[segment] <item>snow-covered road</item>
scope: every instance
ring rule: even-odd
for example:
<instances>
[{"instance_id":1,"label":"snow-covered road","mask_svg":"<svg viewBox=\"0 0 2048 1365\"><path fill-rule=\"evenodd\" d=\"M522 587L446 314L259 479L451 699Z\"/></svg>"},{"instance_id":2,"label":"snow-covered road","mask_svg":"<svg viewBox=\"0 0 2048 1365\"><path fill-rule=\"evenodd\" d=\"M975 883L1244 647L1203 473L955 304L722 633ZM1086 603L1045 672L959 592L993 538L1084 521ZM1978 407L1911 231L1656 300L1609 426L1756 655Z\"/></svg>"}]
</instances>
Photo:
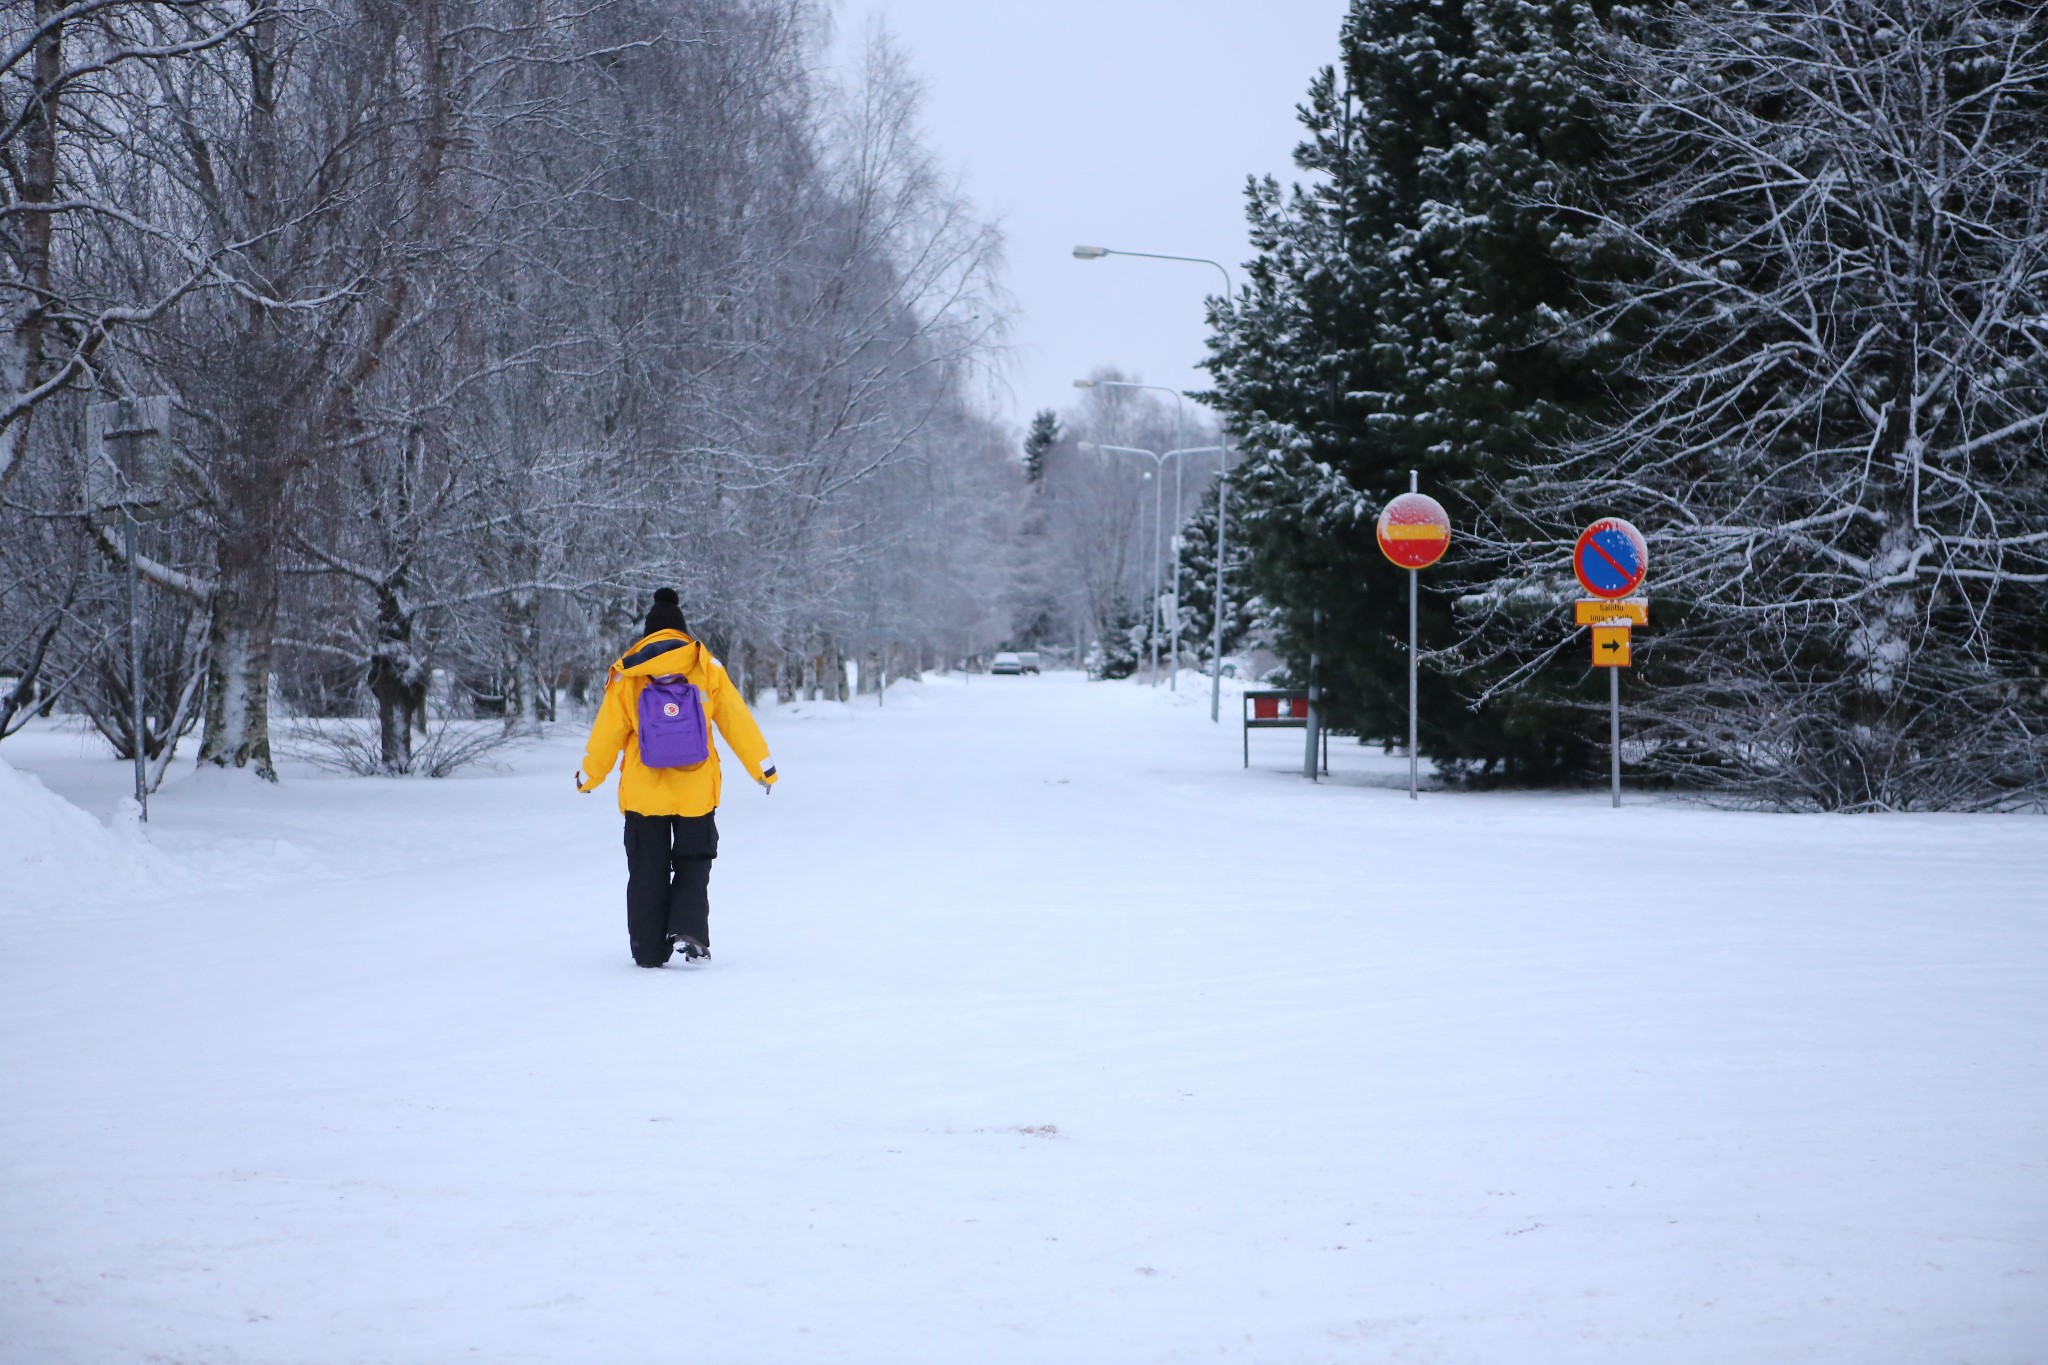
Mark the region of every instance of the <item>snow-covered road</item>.
<instances>
[{"instance_id":1,"label":"snow-covered road","mask_svg":"<svg viewBox=\"0 0 2048 1365\"><path fill-rule=\"evenodd\" d=\"M772 798L729 784L714 891L715 965L641 972L625 956L617 811L570 791L571 735L519 754L506 774L437 782L187 779L159 801L156 835L177 867L151 890L0 911L0 1361L298 1365L608 1362L1546 1362L2022 1365L2048 1356L2048 827L2034 817L1783 818L1650 803L1610 812L1602 795L1425 795L1374 786L1397 766L1344 745L1321 787L1286 772L1298 740L1262 734L1250 773L1205 700L1053 676L900 687L887 708L785 707L762 717L786 780ZM9 761L103 814L122 777L66 732L11 740Z\"/></svg>"}]
</instances>

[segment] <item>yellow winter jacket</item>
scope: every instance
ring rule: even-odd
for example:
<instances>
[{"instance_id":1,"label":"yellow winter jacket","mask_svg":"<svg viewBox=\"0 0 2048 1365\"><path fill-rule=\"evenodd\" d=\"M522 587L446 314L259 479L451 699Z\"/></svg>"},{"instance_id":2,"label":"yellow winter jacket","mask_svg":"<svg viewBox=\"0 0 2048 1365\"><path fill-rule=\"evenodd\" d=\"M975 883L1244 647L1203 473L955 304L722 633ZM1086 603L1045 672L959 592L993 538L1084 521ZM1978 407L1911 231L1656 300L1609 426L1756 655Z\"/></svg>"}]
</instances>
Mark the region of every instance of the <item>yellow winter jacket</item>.
<instances>
[{"instance_id":1,"label":"yellow winter jacket","mask_svg":"<svg viewBox=\"0 0 2048 1365\"><path fill-rule=\"evenodd\" d=\"M642 764L636 734L639 695L649 678L681 675L701 692L706 716L753 778L772 785L778 778L762 734L721 663L703 645L678 630L660 630L641 639L612 665L582 763L579 791L591 791L602 783L616 759L623 753L618 805L623 812L651 815L699 816L713 811L720 801L720 760L715 744L704 763L685 769L652 769Z\"/></svg>"}]
</instances>

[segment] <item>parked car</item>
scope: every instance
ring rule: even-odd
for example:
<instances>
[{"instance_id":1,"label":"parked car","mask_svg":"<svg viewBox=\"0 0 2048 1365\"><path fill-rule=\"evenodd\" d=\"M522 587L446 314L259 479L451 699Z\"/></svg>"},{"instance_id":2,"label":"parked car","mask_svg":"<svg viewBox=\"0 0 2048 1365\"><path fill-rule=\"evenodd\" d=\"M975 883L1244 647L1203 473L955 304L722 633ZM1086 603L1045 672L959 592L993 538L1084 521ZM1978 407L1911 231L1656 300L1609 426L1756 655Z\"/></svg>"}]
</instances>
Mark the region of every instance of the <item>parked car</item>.
<instances>
[{"instance_id":1,"label":"parked car","mask_svg":"<svg viewBox=\"0 0 2048 1365\"><path fill-rule=\"evenodd\" d=\"M1003 652L995 654L989 671L994 675L1019 675L1025 672L1021 655L1013 652Z\"/></svg>"},{"instance_id":2,"label":"parked car","mask_svg":"<svg viewBox=\"0 0 2048 1365\"><path fill-rule=\"evenodd\" d=\"M1020 651L1017 656L1021 664L1022 672L1030 674L1039 674L1041 670L1039 653L1032 651Z\"/></svg>"}]
</instances>

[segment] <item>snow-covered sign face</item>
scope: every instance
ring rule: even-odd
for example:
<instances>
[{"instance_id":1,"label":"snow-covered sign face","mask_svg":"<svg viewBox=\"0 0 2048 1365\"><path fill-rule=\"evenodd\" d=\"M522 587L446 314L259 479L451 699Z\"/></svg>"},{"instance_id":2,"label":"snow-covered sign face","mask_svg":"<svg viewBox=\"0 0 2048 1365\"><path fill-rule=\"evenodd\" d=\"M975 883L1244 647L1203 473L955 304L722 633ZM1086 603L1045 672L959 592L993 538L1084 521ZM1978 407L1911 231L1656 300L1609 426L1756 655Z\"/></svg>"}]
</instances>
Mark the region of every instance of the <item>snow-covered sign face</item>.
<instances>
[{"instance_id":1,"label":"snow-covered sign face","mask_svg":"<svg viewBox=\"0 0 2048 1365\"><path fill-rule=\"evenodd\" d=\"M1382 510L1376 529L1379 546L1388 559L1403 568L1416 569L1431 566L1446 553L1450 538L1450 523L1445 509L1434 498L1411 491L1397 496Z\"/></svg>"},{"instance_id":2,"label":"snow-covered sign face","mask_svg":"<svg viewBox=\"0 0 2048 1365\"><path fill-rule=\"evenodd\" d=\"M1573 567L1580 584L1597 599L1616 599L1625 597L1641 586L1647 573L1648 553L1646 540L1632 524L1620 518L1607 517L1596 521L1581 534L1574 548Z\"/></svg>"},{"instance_id":3,"label":"snow-covered sign face","mask_svg":"<svg viewBox=\"0 0 2048 1365\"><path fill-rule=\"evenodd\" d=\"M674 718L680 715L680 709L679 705L673 702L668 702L663 705L663 714L667 717Z\"/></svg>"}]
</instances>

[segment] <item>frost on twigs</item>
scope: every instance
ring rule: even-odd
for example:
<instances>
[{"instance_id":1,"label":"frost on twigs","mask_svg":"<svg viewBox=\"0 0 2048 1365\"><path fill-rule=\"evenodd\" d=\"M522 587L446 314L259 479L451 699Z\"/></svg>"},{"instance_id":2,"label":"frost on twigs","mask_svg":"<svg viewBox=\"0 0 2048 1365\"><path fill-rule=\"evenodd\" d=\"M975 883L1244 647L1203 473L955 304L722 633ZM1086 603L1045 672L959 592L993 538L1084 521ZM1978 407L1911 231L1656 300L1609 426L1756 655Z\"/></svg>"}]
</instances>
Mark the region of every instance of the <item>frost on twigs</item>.
<instances>
[{"instance_id":1,"label":"frost on twigs","mask_svg":"<svg viewBox=\"0 0 2048 1365\"><path fill-rule=\"evenodd\" d=\"M1503 511L1539 532L1503 552L1499 601L1564 569L1562 547L1591 513L1627 516L1648 533L1658 568L1645 591L1657 605L1624 688L1625 721L1643 745L1641 767L1742 803L1793 809L2007 808L2040 804L2048 790L2048 484L2041 461L2048 417L2048 336L2042 329L2048 224L2039 189L2048 175L2048 42L2023 9L1975 0L1772 0L1679 10L1613 49L1619 141L1592 235L1634 264L1572 324L1585 346L1618 334L1634 343L1616 384L1628 396L1617 415L1527 460L1500 492ZM1482 612L1484 629L1503 639L1501 615Z\"/></svg>"},{"instance_id":2,"label":"frost on twigs","mask_svg":"<svg viewBox=\"0 0 2048 1365\"><path fill-rule=\"evenodd\" d=\"M146 636L177 642L187 615L203 626L182 660L204 764L273 775L271 714L353 715L365 690L378 726L374 764L340 728L309 746L349 770L430 771L473 759L498 741L457 727L425 756L410 751L437 686L466 689L507 718L543 722L594 705L609 663L637 637L654 587L677 586L691 627L722 656L740 687L846 698L846 662L879 682L982 653L1011 635L1025 480L991 407L1008 303L997 274L1002 244L920 136L917 80L878 29L855 70L836 60L823 6L734 0L476 0L455 6L338 0L306 5L26 0L0 12L0 442L0 676L0 734L20 729L26 710L93 705L91 675L125 626L131 565ZM177 512L134 535L85 517L78 458L84 403L164 395ZM152 669L145 752L177 729L179 698Z\"/></svg>"},{"instance_id":3,"label":"frost on twigs","mask_svg":"<svg viewBox=\"0 0 2048 1365\"><path fill-rule=\"evenodd\" d=\"M515 725L494 721L463 721L444 718L430 725L397 763L389 760L381 743L379 729L374 721L349 719L295 720L289 728L289 752L319 768L359 776L422 776L440 779L469 766L484 764L502 749L536 737L540 727Z\"/></svg>"}]
</instances>

